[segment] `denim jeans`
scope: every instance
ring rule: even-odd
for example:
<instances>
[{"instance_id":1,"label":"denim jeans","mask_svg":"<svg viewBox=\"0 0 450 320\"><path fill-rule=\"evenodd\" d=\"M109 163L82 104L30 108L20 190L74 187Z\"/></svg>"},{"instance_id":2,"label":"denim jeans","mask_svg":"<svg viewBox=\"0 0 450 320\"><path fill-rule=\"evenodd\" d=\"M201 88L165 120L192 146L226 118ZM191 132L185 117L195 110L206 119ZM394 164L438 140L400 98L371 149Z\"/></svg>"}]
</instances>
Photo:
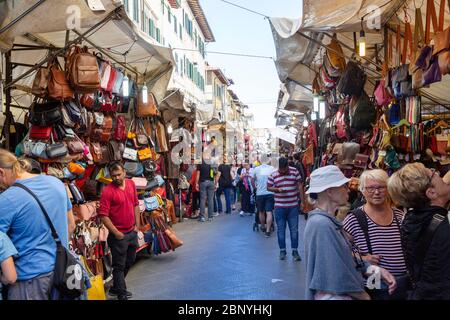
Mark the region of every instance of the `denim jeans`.
<instances>
[{"instance_id":1,"label":"denim jeans","mask_svg":"<svg viewBox=\"0 0 450 320\"><path fill-rule=\"evenodd\" d=\"M226 213L231 213L231 209L232 191L233 191L232 187L219 187L216 193L217 200L218 204L218 209L219 213L222 213L222 203L221 196L223 192L225 194L226 208Z\"/></svg>"},{"instance_id":2,"label":"denim jeans","mask_svg":"<svg viewBox=\"0 0 450 320\"><path fill-rule=\"evenodd\" d=\"M294 251L298 249L298 241L299 237L298 233L299 211L299 207L294 207L290 208L275 208L274 213L277 226L277 230L278 242L280 250L286 250L286 222L289 226L291 241L291 247Z\"/></svg>"},{"instance_id":3,"label":"denim jeans","mask_svg":"<svg viewBox=\"0 0 450 320\"><path fill-rule=\"evenodd\" d=\"M137 233L134 231L124 234L124 238L120 240L116 239L114 235L111 232L108 237L108 244L111 250L112 257L113 279L113 287L120 297L121 296L126 295L126 291L127 289L126 285L125 278L129 270L135 261L136 255L136 251L138 247Z\"/></svg>"},{"instance_id":4,"label":"denim jeans","mask_svg":"<svg viewBox=\"0 0 450 320\"><path fill-rule=\"evenodd\" d=\"M214 196L215 192L214 191L215 187L214 185L214 181L211 181L208 180L200 182L200 217L205 218L206 203L206 199L208 199L208 218L212 218L213 217L214 207Z\"/></svg>"}]
</instances>

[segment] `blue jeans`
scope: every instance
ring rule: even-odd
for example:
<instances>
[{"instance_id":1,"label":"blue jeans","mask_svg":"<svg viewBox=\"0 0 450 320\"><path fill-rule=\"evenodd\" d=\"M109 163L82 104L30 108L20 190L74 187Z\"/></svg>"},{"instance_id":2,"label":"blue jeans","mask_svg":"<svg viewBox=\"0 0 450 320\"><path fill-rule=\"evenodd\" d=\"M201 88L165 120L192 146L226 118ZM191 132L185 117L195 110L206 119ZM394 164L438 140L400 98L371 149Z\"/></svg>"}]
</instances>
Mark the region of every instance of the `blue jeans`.
<instances>
[{"instance_id":1,"label":"blue jeans","mask_svg":"<svg viewBox=\"0 0 450 320\"><path fill-rule=\"evenodd\" d=\"M277 230L278 242L280 250L286 250L286 223L288 223L290 232L291 242L291 247L294 251L298 249L298 241L299 237L298 233L299 211L299 207L295 207L291 208L275 208L274 213L277 226Z\"/></svg>"},{"instance_id":2,"label":"blue jeans","mask_svg":"<svg viewBox=\"0 0 450 320\"><path fill-rule=\"evenodd\" d=\"M232 195L233 188L231 187L219 187L216 192L216 194L218 205L218 209L219 213L222 213L222 203L221 196L223 192L225 194L226 208L226 213L231 213L231 209Z\"/></svg>"}]
</instances>

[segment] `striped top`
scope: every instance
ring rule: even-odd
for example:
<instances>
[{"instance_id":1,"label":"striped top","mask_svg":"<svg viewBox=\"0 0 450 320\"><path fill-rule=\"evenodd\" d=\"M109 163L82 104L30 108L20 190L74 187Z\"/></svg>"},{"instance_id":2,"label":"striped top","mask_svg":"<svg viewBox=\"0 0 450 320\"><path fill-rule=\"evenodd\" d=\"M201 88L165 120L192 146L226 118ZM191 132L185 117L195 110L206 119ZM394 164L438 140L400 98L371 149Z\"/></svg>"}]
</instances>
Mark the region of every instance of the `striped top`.
<instances>
[{"instance_id":1,"label":"striped top","mask_svg":"<svg viewBox=\"0 0 450 320\"><path fill-rule=\"evenodd\" d=\"M281 188L286 192L280 193L274 193L275 204L275 208L288 208L297 207L299 204L299 188L298 186L301 181L301 177L297 169L289 166L289 173L285 175L280 174L278 170L273 172L269 177L267 183L267 188Z\"/></svg>"},{"instance_id":2,"label":"striped top","mask_svg":"<svg viewBox=\"0 0 450 320\"><path fill-rule=\"evenodd\" d=\"M372 248L372 254L381 256L379 266L384 268L390 272L395 276L405 274L407 270L404 258L401 240L400 230L394 218L389 226L383 226L376 224L366 213L366 217L368 222L368 230L370 241ZM348 214L343 223L345 231L352 235L355 244L359 249L361 255L368 254L368 248L365 236L356 218L353 214ZM404 216L403 211L393 208L393 211L400 225ZM364 210L362 206L360 209Z\"/></svg>"}]
</instances>

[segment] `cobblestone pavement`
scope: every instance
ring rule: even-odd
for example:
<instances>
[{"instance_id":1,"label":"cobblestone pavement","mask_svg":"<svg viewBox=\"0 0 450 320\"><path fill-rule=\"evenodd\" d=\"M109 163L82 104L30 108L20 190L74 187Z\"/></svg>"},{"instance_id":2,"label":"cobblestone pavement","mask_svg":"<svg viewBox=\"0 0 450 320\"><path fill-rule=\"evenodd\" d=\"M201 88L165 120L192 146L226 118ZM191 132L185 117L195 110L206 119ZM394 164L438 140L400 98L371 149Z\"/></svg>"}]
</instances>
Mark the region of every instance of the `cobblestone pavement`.
<instances>
[{"instance_id":1,"label":"cobblestone pavement","mask_svg":"<svg viewBox=\"0 0 450 320\"><path fill-rule=\"evenodd\" d=\"M210 222L201 223L194 220L185 220L174 225L174 229L184 245L175 251L155 256L144 254L139 256L136 263L130 271L126 279L128 288L133 294L133 299L168 300L178 299L183 300L213 300L217 299L234 300L253 300L304 299L305 283L304 275L305 265L304 259L300 262L293 261L290 249L289 232L287 228L287 239L288 257L283 262L278 259L279 250L275 231L270 238L264 237L263 233L252 231L254 216L241 217L235 211L231 215L222 214ZM300 256L304 257L303 232L306 221L301 215L299 219Z\"/></svg>"}]
</instances>

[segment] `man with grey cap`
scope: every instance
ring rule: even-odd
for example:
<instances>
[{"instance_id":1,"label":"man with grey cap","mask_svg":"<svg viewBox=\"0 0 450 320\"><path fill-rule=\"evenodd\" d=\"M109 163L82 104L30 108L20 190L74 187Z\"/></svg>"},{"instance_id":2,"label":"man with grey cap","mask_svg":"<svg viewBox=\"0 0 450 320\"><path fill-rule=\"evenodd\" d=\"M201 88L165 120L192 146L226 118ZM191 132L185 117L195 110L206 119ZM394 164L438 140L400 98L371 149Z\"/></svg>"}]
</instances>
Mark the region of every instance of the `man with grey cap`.
<instances>
[{"instance_id":1,"label":"man with grey cap","mask_svg":"<svg viewBox=\"0 0 450 320\"><path fill-rule=\"evenodd\" d=\"M352 245L343 229L342 223L336 219L335 215L338 208L348 202L348 189L347 185L349 181L337 166L331 165L314 170L310 177L310 186L306 194L313 194L317 197L316 208L309 213L304 235L306 259L306 299L311 300L370 300L369 295L365 292L363 274L370 277L368 280L374 281L376 287L382 279L388 284L390 295L396 289L395 279L389 272L382 268L370 264L362 260L360 255L352 253Z\"/></svg>"}]
</instances>

